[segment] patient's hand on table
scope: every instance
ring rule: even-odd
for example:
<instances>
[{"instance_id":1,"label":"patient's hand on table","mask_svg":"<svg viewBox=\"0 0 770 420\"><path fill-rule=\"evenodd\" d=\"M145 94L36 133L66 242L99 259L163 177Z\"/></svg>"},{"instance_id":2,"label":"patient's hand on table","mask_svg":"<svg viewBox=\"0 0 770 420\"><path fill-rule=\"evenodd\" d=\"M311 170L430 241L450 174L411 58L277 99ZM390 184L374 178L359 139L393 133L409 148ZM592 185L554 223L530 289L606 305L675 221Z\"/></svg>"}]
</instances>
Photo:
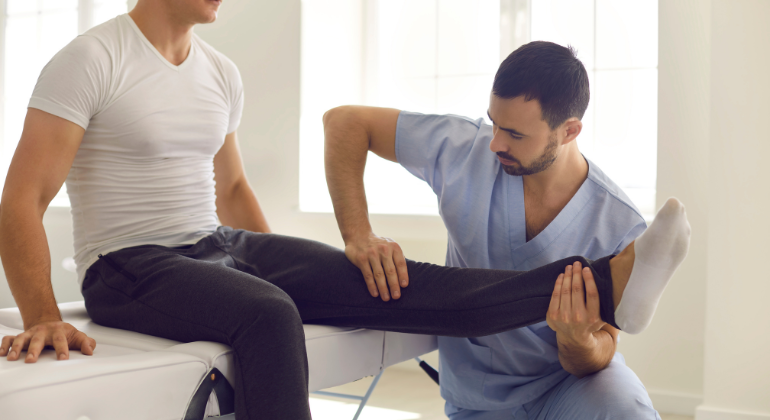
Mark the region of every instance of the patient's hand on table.
<instances>
[{"instance_id":1,"label":"patient's hand on table","mask_svg":"<svg viewBox=\"0 0 770 420\"><path fill-rule=\"evenodd\" d=\"M26 363L35 363L44 347L49 346L55 349L58 360L68 360L70 349L80 350L84 355L92 355L97 342L70 324L60 321L38 323L31 327L23 333L16 336L5 336L0 343L0 357L7 355L7 361L13 361L18 360L23 350L27 350Z\"/></svg>"},{"instance_id":2,"label":"patient's hand on table","mask_svg":"<svg viewBox=\"0 0 770 420\"><path fill-rule=\"evenodd\" d=\"M383 301L389 301L391 296L395 299L399 299L401 295L400 289L408 286L408 272L405 257L399 245L390 238L380 237L372 233L346 240L345 253L349 260L361 270L369 292L374 297L381 297Z\"/></svg>"}]
</instances>

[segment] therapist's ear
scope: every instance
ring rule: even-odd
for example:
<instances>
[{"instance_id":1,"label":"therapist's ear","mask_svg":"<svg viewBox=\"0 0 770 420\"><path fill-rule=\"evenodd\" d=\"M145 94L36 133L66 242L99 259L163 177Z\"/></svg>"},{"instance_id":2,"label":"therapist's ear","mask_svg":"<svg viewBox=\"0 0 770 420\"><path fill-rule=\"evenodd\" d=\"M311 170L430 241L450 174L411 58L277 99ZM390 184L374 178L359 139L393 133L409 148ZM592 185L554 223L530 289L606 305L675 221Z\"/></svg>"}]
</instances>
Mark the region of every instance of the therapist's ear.
<instances>
[{"instance_id":1,"label":"therapist's ear","mask_svg":"<svg viewBox=\"0 0 770 420\"><path fill-rule=\"evenodd\" d=\"M564 134L564 137L562 141L562 145L566 145L576 139L581 132L583 127L582 122L578 119L573 117L565 121L560 128Z\"/></svg>"}]
</instances>

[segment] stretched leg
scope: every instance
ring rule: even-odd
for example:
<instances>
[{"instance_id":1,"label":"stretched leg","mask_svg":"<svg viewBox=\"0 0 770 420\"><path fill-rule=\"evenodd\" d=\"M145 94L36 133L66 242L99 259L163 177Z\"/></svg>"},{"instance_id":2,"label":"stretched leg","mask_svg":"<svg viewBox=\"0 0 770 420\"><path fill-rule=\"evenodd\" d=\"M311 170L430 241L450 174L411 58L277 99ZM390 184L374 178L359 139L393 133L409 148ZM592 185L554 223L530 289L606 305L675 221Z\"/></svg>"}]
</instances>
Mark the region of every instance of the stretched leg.
<instances>
[{"instance_id":1,"label":"stretched leg","mask_svg":"<svg viewBox=\"0 0 770 420\"><path fill-rule=\"evenodd\" d=\"M235 371L235 414L239 420L258 419L310 419L307 388L308 374L303 327L294 303L283 291L271 284L233 268L233 261L228 255L215 247L206 238L187 250L178 250L155 246L143 246L112 252L88 269L83 291L89 316L99 324L186 342L205 340L229 344L234 351Z\"/></svg>"},{"instance_id":2,"label":"stretched leg","mask_svg":"<svg viewBox=\"0 0 770 420\"><path fill-rule=\"evenodd\" d=\"M402 298L392 302L383 302L370 299L363 291L364 284L359 271L347 259L341 250L313 241L276 235L265 235L225 229L218 233L219 246L238 260L241 269L276 285L287 292L296 303L303 321L405 332L467 337L488 335L533 324L544 320L556 278L567 266L577 261L593 271L600 297L600 312L602 320L629 333L639 333L649 324L664 288L687 253L690 231L684 208L677 199L669 199L646 232L616 257L608 256L592 262L580 257L570 257L527 272L444 267L411 261L407 261L410 283Z\"/></svg>"},{"instance_id":3,"label":"stretched leg","mask_svg":"<svg viewBox=\"0 0 770 420\"><path fill-rule=\"evenodd\" d=\"M286 292L294 301L304 322L344 326L352 326L402 332L464 337L485 336L544 321L556 279L566 266L576 261L593 269L600 295L602 316L605 322L614 323L609 257L593 262L580 257L568 258L527 272L447 267L412 261L407 261L410 283L400 299L384 302L369 295L360 272L339 249L314 241L272 234L260 234L223 228L213 237L221 248L233 255L240 269L274 284Z\"/></svg>"}]
</instances>

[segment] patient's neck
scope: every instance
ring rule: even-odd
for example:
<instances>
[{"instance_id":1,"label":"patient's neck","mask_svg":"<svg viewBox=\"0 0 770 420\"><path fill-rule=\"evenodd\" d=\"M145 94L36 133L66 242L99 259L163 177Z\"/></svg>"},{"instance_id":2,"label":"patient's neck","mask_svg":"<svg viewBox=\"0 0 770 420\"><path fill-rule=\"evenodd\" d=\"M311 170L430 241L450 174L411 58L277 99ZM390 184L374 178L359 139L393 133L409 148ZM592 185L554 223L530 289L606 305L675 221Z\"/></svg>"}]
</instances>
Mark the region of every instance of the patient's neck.
<instances>
[{"instance_id":1,"label":"patient's neck","mask_svg":"<svg viewBox=\"0 0 770 420\"><path fill-rule=\"evenodd\" d=\"M194 23L179 17L167 6L167 2L139 2L129 15L143 34L165 59L174 65L180 65L188 56L190 49Z\"/></svg>"}]
</instances>

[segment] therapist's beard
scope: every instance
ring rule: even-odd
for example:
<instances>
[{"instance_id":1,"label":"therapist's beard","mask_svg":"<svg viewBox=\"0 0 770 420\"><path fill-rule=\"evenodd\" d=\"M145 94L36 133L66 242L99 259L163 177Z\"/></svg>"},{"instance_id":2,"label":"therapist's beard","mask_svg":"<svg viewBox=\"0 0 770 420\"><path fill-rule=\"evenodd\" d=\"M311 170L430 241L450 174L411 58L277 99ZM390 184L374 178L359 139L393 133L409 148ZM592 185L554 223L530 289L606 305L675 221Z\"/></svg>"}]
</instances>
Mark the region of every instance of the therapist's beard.
<instances>
[{"instance_id":1,"label":"therapist's beard","mask_svg":"<svg viewBox=\"0 0 770 420\"><path fill-rule=\"evenodd\" d=\"M512 165L501 165L506 174L513 176L517 176L532 175L543 171L549 168L554 162L558 156L556 152L557 146L557 140L555 134L549 137L549 141L542 155L540 156L528 166L522 165L519 160L514 157L503 152L497 152L496 154L504 159L516 162L518 164Z\"/></svg>"}]
</instances>

